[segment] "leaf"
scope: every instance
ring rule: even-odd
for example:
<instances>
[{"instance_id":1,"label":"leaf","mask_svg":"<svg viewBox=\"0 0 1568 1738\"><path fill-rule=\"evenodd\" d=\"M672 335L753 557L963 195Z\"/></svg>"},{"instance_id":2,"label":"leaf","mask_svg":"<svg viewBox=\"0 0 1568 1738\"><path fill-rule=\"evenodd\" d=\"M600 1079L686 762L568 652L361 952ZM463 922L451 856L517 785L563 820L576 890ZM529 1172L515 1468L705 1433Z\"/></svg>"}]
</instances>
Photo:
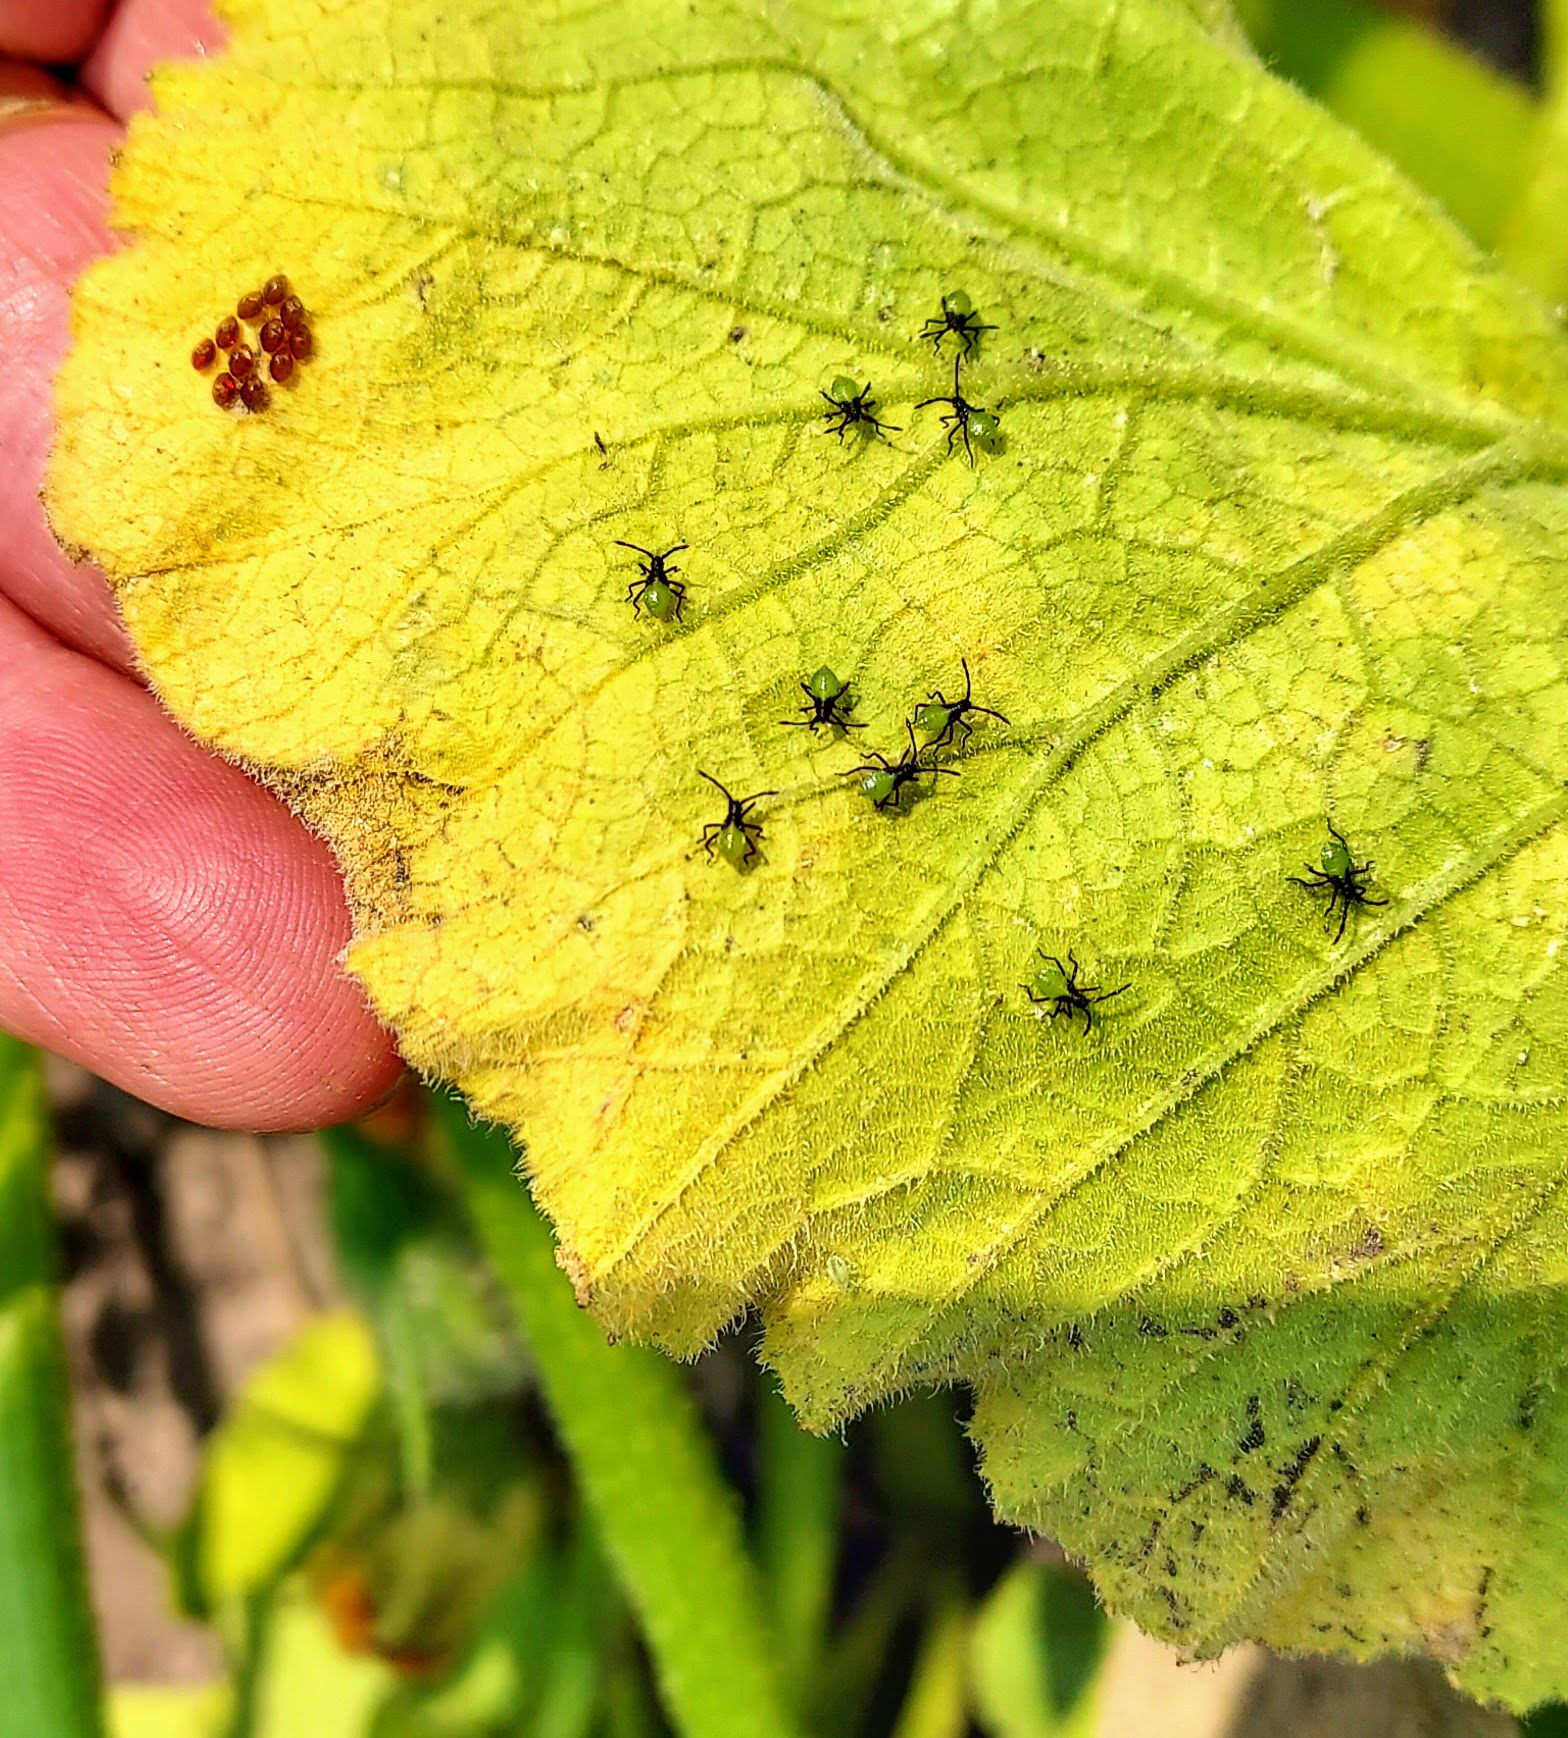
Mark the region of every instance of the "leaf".
<instances>
[{"instance_id":1,"label":"leaf","mask_svg":"<svg viewBox=\"0 0 1568 1738\"><path fill-rule=\"evenodd\" d=\"M1214 7L1141 0L656 5L235 1L227 60L164 73L114 180L131 245L83 279L49 495L58 531L104 564L164 700L208 742L260 769L339 849L359 924L350 959L415 1063L518 1132L580 1297L610 1329L690 1353L754 1303L791 1403L818 1429L911 1385L968 1380L998 1506L1089 1557L1114 1607L1204 1653L1248 1633L1291 1648L1434 1651L1472 1691L1522 1705L1568 1686L1551 1630L1564 1595L1562 1325L1567 708L1563 706L1568 350L1543 311L1374 154L1239 51ZM187 354L237 295L282 267L313 318L317 352L261 416L218 413ZM985 716L905 814L875 812L846 776L869 748L897 756L912 703L961 688L966 659ZM962 389L1001 416L1002 450L950 452L933 398L953 382L919 329L960 288L989 325ZM1333 821L1373 872L1340 942L1298 876ZM1093 1029L1040 1019L1023 994L1045 950L1120 994ZM758 802L763 860L741 874L696 847L723 812L700 770ZM615 540L682 552L683 620L653 620L626 600L639 569ZM822 663L853 682L854 740L781 727ZM820 392L840 373L871 383L888 439L832 439Z\"/></svg>"},{"instance_id":2,"label":"leaf","mask_svg":"<svg viewBox=\"0 0 1568 1738\"><path fill-rule=\"evenodd\" d=\"M914 1665L913 1674L893 1732L893 1738L962 1738L969 1728L966 1701L967 1658L970 1615L961 1597L949 1589L935 1598Z\"/></svg>"},{"instance_id":3,"label":"leaf","mask_svg":"<svg viewBox=\"0 0 1568 1738\"><path fill-rule=\"evenodd\" d=\"M1535 104L1521 87L1443 35L1433 24L1395 15L1362 0L1247 0L1242 16L1259 51L1274 70L1293 80L1395 161L1419 185L1431 192L1480 244L1493 246L1518 188L1536 122Z\"/></svg>"},{"instance_id":4,"label":"leaf","mask_svg":"<svg viewBox=\"0 0 1568 1738\"><path fill-rule=\"evenodd\" d=\"M192 1688L183 1686L117 1685L108 1692L106 1709L110 1738L221 1738L232 1729L233 1695L227 1683Z\"/></svg>"},{"instance_id":5,"label":"leaf","mask_svg":"<svg viewBox=\"0 0 1568 1738\"><path fill-rule=\"evenodd\" d=\"M1568 188L1568 12L1558 0L1549 0L1541 9L1538 26L1545 90L1536 127L1513 205L1501 227L1497 248L1512 270L1547 300L1556 304L1559 319L1568 295L1568 255L1555 220L1543 229L1543 219L1556 217Z\"/></svg>"},{"instance_id":6,"label":"leaf","mask_svg":"<svg viewBox=\"0 0 1568 1738\"><path fill-rule=\"evenodd\" d=\"M273 1584L292 1564L319 1524L341 1483L347 1460L378 1393L380 1374L373 1341L363 1319L346 1311L310 1320L285 1348L253 1375L207 1448L202 1474L200 1543L201 1581L207 1597L216 1603L256 1594Z\"/></svg>"},{"instance_id":7,"label":"leaf","mask_svg":"<svg viewBox=\"0 0 1568 1738\"><path fill-rule=\"evenodd\" d=\"M1026 1558L1015 1564L989 1594L971 1633L971 1664L977 1713L988 1738L1087 1738L1099 1725L1097 1682L1108 1638L1106 1621L1080 1579Z\"/></svg>"},{"instance_id":8,"label":"leaf","mask_svg":"<svg viewBox=\"0 0 1568 1738\"><path fill-rule=\"evenodd\" d=\"M326 1617L298 1580L285 1582L275 1596L267 1618L265 1645L253 1688L254 1704L244 1730L259 1738L292 1738L307 1732L314 1738L370 1738L377 1709L385 1702L394 1684L393 1671L381 1661L342 1651Z\"/></svg>"}]
</instances>

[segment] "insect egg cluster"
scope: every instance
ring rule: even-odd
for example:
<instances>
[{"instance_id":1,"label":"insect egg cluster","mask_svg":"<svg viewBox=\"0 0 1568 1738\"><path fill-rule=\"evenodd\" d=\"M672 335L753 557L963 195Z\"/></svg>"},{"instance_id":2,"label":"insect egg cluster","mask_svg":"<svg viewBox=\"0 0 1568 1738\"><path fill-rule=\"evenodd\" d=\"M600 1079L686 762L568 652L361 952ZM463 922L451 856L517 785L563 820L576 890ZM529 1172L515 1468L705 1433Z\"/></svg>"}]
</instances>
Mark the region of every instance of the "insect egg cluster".
<instances>
[{"instance_id":1,"label":"insect egg cluster","mask_svg":"<svg viewBox=\"0 0 1568 1738\"><path fill-rule=\"evenodd\" d=\"M190 361L197 372L206 372L222 353L225 366L212 383L212 398L220 409L231 409L237 402L250 413L265 410L269 396L262 369L273 383L281 385L292 377L298 364L313 354L313 339L303 302L292 292L286 276L278 272L260 288L240 295L234 313L222 316L211 337L202 337L193 348ZM256 328L253 341L247 326Z\"/></svg>"}]
</instances>

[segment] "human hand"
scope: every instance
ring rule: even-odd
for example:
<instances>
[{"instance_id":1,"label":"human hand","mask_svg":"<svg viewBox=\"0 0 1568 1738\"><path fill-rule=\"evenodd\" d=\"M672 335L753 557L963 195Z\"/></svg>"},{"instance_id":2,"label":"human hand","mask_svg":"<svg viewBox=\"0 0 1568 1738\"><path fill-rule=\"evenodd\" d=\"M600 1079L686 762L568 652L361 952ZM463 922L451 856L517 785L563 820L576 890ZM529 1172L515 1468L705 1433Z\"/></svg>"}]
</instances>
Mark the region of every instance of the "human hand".
<instances>
[{"instance_id":1,"label":"human hand","mask_svg":"<svg viewBox=\"0 0 1568 1738\"><path fill-rule=\"evenodd\" d=\"M107 163L130 113L148 102L144 76L154 62L217 50L224 37L199 0L0 0L0 818L0 1027L74 1059L129 1090L191 1120L263 1130L313 1127L363 1111L389 1089L400 1068L390 1039L338 962L351 924L332 855L271 794L190 741L144 688L106 583L92 567L71 563L53 541L37 497L52 433L51 377L68 344L68 287L84 265L111 245L105 228ZM41 69L44 64L80 69L69 89Z\"/></svg>"}]
</instances>

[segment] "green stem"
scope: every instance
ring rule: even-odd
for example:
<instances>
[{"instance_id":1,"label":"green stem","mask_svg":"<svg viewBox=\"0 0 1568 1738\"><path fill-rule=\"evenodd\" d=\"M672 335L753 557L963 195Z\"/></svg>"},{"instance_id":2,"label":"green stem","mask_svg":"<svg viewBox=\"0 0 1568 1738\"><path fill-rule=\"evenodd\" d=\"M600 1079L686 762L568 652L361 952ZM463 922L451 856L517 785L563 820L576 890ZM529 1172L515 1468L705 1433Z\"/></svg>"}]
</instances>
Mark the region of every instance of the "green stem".
<instances>
[{"instance_id":1,"label":"green stem","mask_svg":"<svg viewBox=\"0 0 1568 1738\"><path fill-rule=\"evenodd\" d=\"M556 1426L624 1590L642 1625L671 1721L683 1738L790 1738L794 1730L781 1704L755 1573L744 1550L737 1512L680 1374L662 1355L628 1345L612 1346L576 1302L555 1261L552 1237L515 1173L515 1155L501 1131L471 1124L454 1101L439 1100L439 1114L456 1158L473 1221L527 1334Z\"/></svg>"},{"instance_id":2,"label":"green stem","mask_svg":"<svg viewBox=\"0 0 1568 1738\"><path fill-rule=\"evenodd\" d=\"M815 1668L829 1614L836 1565L844 1448L837 1439L814 1436L801 1429L784 1400L765 1383L759 1401L760 1480L757 1540L760 1563L773 1618L780 1679L793 1704L800 1707Z\"/></svg>"},{"instance_id":3,"label":"green stem","mask_svg":"<svg viewBox=\"0 0 1568 1738\"><path fill-rule=\"evenodd\" d=\"M239 1600L228 1614L225 1639L227 1652L233 1668L233 1702L224 1738L253 1738L260 1711L260 1692L266 1673L272 1633L272 1604L274 1588L261 1593L251 1593Z\"/></svg>"},{"instance_id":4,"label":"green stem","mask_svg":"<svg viewBox=\"0 0 1568 1738\"><path fill-rule=\"evenodd\" d=\"M862 1592L840 1634L834 1640L812 1681L810 1703L811 1729L830 1735L859 1731L898 1628L907 1613L919 1607L931 1570L927 1556L907 1539L895 1545L877 1569L869 1586Z\"/></svg>"},{"instance_id":5,"label":"green stem","mask_svg":"<svg viewBox=\"0 0 1568 1738\"><path fill-rule=\"evenodd\" d=\"M48 1199L48 1142L40 1072L36 1058L21 1044L0 1033L0 1693L5 1698L0 1723L9 1738L98 1738L102 1731L97 1654L80 1541L64 1360L57 1311L53 1228Z\"/></svg>"}]
</instances>

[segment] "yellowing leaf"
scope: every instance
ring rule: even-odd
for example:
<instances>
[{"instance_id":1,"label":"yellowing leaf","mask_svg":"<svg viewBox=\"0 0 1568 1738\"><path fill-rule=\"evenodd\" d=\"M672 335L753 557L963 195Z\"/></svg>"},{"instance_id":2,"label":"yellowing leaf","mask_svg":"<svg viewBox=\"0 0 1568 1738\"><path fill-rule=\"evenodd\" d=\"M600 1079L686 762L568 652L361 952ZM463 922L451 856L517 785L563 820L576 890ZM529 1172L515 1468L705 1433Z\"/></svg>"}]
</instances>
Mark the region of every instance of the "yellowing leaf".
<instances>
[{"instance_id":1,"label":"yellowing leaf","mask_svg":"<svg viewBox=\"0 0 1568 1738\"><path fill-rule=\"evenodd\" d=\"M227 1684L206 1685L199 1688L121 1684L112 1688L106 1697L105 1718L111 1738L218 1738L231 1728L234 1714L232 1692Z\"/></svg>"},{"instance_id":2,"label":"yellowing leaf","mask_svg":"<svg viewBox=\"0 0 1568 1738\"><path fill-rule=\"evenodd\" d=\"M290 1565L317 1526L342 1480L347 1457L378 1393L380 1375L374 1345L363 1319L347 1311L310 1321L286 1347L252 1376L207 1449L201 1493L200 1572L205 1593L216 1602L253 1594L273 1583Z\"/></svg>"},{"instance_id":3,"label":"yellowing leaf","mask_svg":"<svg viewBox=\"0 0 1568 1738\"><path fill-rule=\"evenodd\" d=\"M1203 1652L1243 1634L1320 1650L1432 1649L1473 1690L1523 1704L1568 1686L1554 1632L1565 1585L1562 1166L1568 1087L1566 586L1568 350L1541 310L1367 149L1258 68L1206 0L922 0L555 4L238 0L225 62L164 73L115 179L130 246L83 280L49 497L59 532L106 566L160 693L202 737L263 771L339 849L359 920L351 961L416 1062L518 1132L581 1296L609 1327L690 1352L755 1302L791 1399L818 1426L916 1382L969 1381L999 1506L1088 1556L1117 1608ZM236 297L282 267L308 307L317 349L261 415L220 413L187 355ZM988 709L903 813L877 812L847 776L871 749L897 760L913 705L963 688ZM1001 450L954 451L939 417L955 376L920 328L960 289L987 325L961 391L1001 419ZM1372 873L1339 941L1301 876L1333 822ZM1045 951L1118 996L1084 1022L1044 1021L1025 995ZM699 771L758 801L762 859L740 874L698 847L725 809ZM683 618L656 621L627 601L638 563L616 540L679 553ZM853 737L784 727L820 665L852 683ZM887 438L832 437L822 393L838 375L871 385Z\"/></svg>"}]
</instances>

